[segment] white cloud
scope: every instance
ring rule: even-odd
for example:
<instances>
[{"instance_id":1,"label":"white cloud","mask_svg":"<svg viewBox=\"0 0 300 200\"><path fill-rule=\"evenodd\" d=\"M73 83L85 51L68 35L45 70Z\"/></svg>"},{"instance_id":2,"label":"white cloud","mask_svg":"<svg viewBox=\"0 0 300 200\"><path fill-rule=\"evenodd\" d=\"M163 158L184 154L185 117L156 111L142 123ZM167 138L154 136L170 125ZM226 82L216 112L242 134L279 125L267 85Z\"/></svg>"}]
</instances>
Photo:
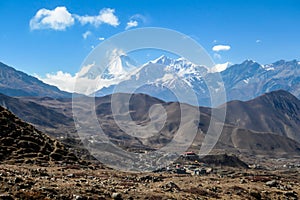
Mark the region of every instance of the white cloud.
<instances>
[{"instance_id":1,"label":"white cloud","mask_svg":"<svg viewBox=\"0 0 300 200\"><path fill-rule=\"evenodd\" d=\"M138 22L134 20L129 20L131 21L127 22L127 26L126 26L125 30L127 30L133 27L137 27L138 26Z\"/></svg>"},{"instance_id":2,"label":"white cloud","mask_svg":"<svg viewBox=\"0 0 300 200\"><path fill-rule=\"evenodd\" d=\"M88 73L91 69L92 68L95 66L95 62L84 66L83 66L79 72L78 77L81 77Z\"/></svg>"},{"instance_id":3,"label":"white cloud","mask_svg":"<svg viewBox=\"0 0 300 200\"><path fill-rule=\"evenodd\" d=\"M256 43L261 43L262 41L258 39L257 41L256 39Z\"/></svg>"},{"instance_id":4,"label":"white cloud","mask_svg":"<svg viewBox=\"0 0 300 200\"><path fill-rule=\"evenodd\" d=\"M104 23L115 27L119 25L120 23L117 16L114 14L115 10L110 8L105 8L99 11L99 15L93 16L86 15L84 16L74 15L77 20L83 25L88 24L90 24L96 27Z\"/></svg>"},{"instance_id":5,"label":"white cloud","mask_svg":"<svg viewBox=\"0 0 300 200\"><path fill-rule=\"evenodd\" d=\"M62 31L69 27L73 26L75 24L75 20L78 20L82 25L89 24L93 25L93 26L97 27L102 24L107 24L115 27L120 24L118 17L114 14L115 10L110 8L105 8L99 11L99 15L93 16L86 15L82 16L75 14L69 12L66 7L63 6L50 10L43 8L37 11L35 15L30 21L29 25L31 30L46 29L52 29Z\"/></svg>"},{"instance_id":6,"label":"white cloud","mask_svg":"<svg viewBox=\"0 0 300 200\"><path fill-rule=\"evenodd\" d=\"M61 72L63 71L59 71L54 74L46 74L46 77L41 77L35 74L34 76L39 79L45 83L56 86L57 87L62 90L69 92L74 92L74 88L76 81L78 75L76 73L73 77L70 73Z\"/></svg>"},{"instance_id":7,"label":"white cloud","mask_svg":"<svg viewBox=\"0 0 300 200\"><path fill-rule=\"evenodd\" d=\"M64 91L73 92L89 95L102 88L114 84L119 83L126 74L122 74L118 77L114 79L102 79L100 75L95 78L92 78L88 75L93 71L94 67L96 70L98 67L95 62L82 66L81 70L74 75L66 72L60 71L53 73L49 73L42 77L36 74L34 74L35 77L48 84L53 85ZM117 62L115 56L122 55L126 53L120 49L115 49L107 52L108 65L110 66L109 71L117 74L117 72L112 70L118 70L118 66L113 62Z\"/></svg>"},{"instance_id":8,"label":"white cloud","mask_svg":"<svg viewBox=\"0 0 300 200\"><path fill-rule=\"evenodd\" d=\"M93 33L90 31L86 31L86 32L82 34L82 36L85 40L86 39Z\"/></svg>"},{"instance_id":9,"label":"white cloud","mask_svg":"<svg viewBox=\"0 0 300 200\"><path fill-rule=\"evenodd\" d=\"M231 49L231 46L227 45L216 45L214 46L213 46L212 50L216 52L223 51L227 51Z\"/></svg>"},{"instance_id":10,"label":"white cloud","mask_svg":"<svg viewBox=\"0 0 300 200\"><path fill-rule=\"evenodd\" d=\"M105 40L105 38L103 37L99 37L98 40L101 41Z\"/></svg>"},{"instance_id":11,"label":"white cloud","mask_svg":"<svg viewBox=\"0 0 300 200\"><path fill-rule=\"evenodd\" d=\"M71 13L70 14L66 8L67 7L57 7L53 10L49 10L44 8L39 10L35 15L30 21L30 26L31 30L44 29L64 30L68 27L72 26L74 23L74 19Z\"/></svg>"},{"instance_id":12,"label":"white cloud","mask_svg":"<svg viewBox=\"0 0 300 200\"><path fill-rule=\"evenodd\" d=\"M147 23L147 18L144 16L140 14L136 14L132 16L129 19L125 28L125 30L127 30L131 28L139 26L140 24L144 24Z\"/></svg>"},{"instance_id":13,"label":"white cloud","mask_svg":"<svg viewBox=\"0 0 300 200\"><path fill-rule=\"evenodd\" d=\"M77 73L73 76L69 73L58 71L59 72L48 74L46 74L46 77L41 77L35 74L34 76L44 82L48 84L53 85L57 87L62 90L69 92L75 92L84 94L88 95L97 90L98 89L99 79L95 79L95 80L79 76L79 73ZM86 68L88 68L92 66L88 65L90 66L86 66ZM89 70L84 68L83 66L83 70Z\"/></svg>"}]
</instances>

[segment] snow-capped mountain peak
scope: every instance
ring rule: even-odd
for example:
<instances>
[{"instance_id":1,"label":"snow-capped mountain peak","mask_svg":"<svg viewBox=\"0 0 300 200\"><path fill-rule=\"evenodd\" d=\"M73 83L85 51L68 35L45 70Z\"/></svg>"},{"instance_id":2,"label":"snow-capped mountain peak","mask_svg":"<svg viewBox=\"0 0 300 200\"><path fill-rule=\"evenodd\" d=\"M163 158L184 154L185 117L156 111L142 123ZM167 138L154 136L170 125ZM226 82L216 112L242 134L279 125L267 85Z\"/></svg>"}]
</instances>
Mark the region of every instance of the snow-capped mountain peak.
<instances>
[{"instance_id":1,"label":"snow-capped mountain peak","mask_svg":"<svg viewBox=\"0 0 300 200\"><path fill-rule=\"evenodd\" d=\"M206 86L200 86L204 78L208 72L208 70L205 66L197 65L183 58L174 59L163 55L156 59L148 62L136 70L130 73L120 82L116 85L112 85L97 92L96 91L96 95L105 95L109 94L113 92L115 87L117 87L119 92L125 92L133 91L145 93L151 95L155 97L161 98L169 101L174 100L174 94L170 93L170 90L176 90L178 95L179 93L181 95L186 93L194 88L200 91L195 92L201 95L206 92L206 97L208 94ZM183 102L194 104L196 102L189 102L189 95L183 96L187 99ZM162 97L161 95L166 96Z\"/></svg>"},{"instance_id":2,"label":"snow-capped mountain peak","mask_svg":"<svg viewBox=\"0 0 300 200\"><path fill-rule=\"evenodd\" d=\"M121 55L116 58L112 60L111 61L108 66L104 72L101 77L104 78L115 78L126 75L136 69L138 65L135 61L128 56L126 55Z\"/></svg>"},{"instance_id":3,"label":"snow-capped mountain peak","mask_svg":"<svg viewBox=\"0 0 300 200\"><path fill-rule=\"evenodd\" d=\"M91 64L82 67L81 71L78 73L80 78L86 78L92 80L96 80L97 78L106 79L113 79L123 77L137 68L138 66L137 62L133 60L133 59L126 55L126 53L120 50L116 49L115 48L107 57L107 66L103 66L96 63L95 61Z\"/></svg>"},{"instance_id":4,"label":"snow-capped mountain peak","mask_svg":"<svg viewBox=\"0 0 300 200\"><path fill-rule=\"evenodd\" d=\"M248 59L246 60L242 63L249 64L253 64L257 62L251 59Z\"/></svg>"},{"instance_id":5,"label":"snow-capped mountain peak","mask_svg":"<svg viewBox=\"0 0 300 200\"><path fill-rule=\"evenodd\" d=\"M150 61L151 63L164 65L169 66L178 66L176 67L180 66L184 68L187 68L193 66L197 66L197 65L193 63L182 57L176 59L168 57L168 56L163 55L161 56L156 59L152 61ZM203 67L205 66L200 66Z\"/></svg>"},{"instance_id":6,"label":"snow-capped mountain peak","mask_svg":"<svg viewBox=\"0 0 300 200\"><path fill-rule=\"evenodd\" d=\"M182 57L175 59L163 55L158 58L154 60L149 62L149 63L163 65L165 66L164 71L167 73L176 73L177 76L181 77L194 76L198 76L202 77L209 71L207 67L195 64Z\"/></svg>"},{"instance_id":7,"label":"snow-capped mountain peak","mask_svg":"<svg viewBox=\"0 0 300 200\"><path fill-rule=\"evenodd\" d=\"M152 63L164 65L170 65L173 61L174 60L164 55L161 56L156 59L152 61L149 61Z\"/></svg>"}]
</instances>

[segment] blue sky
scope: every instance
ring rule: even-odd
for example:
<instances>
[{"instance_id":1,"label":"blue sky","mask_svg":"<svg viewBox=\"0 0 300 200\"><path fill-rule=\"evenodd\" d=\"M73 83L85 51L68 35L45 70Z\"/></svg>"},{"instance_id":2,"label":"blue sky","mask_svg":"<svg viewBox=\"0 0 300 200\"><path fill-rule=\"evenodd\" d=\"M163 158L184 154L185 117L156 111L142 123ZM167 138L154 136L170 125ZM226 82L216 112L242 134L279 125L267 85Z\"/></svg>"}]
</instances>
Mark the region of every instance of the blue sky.
<instances>
[{"instance_id":1,"label":"blue sky","mask_svg":"<svg viewBox=\"0 0 300 200\"><path fill-rule=\"evenodd\" d=\"M216 0L205 1L199 0L164 0L133 0L129 1L115 0L70 0L66 1L48 0L37 1L33 0L0 0L0 61L27 73L43 77L50 73L55 74L58 70L73 75L80 69L81 64L90 51L104 39L121 32L128 28L155 27L169 28L190 36L202 45L214 59L215 63L223 63L227 62L238 63L246 59L252 59L263 64L274 62L281 59L289 60L300 59L300 0L284 0L280 1L272 0L267 1L261 0L244 1ZM43 13L42 17L48 14L63 14L65 22L60 24L41 22L42 18L37 16L38 11ZM215 45L225 45L220 47L218 52L212 50ZM127 27L128 23L133 27Z\"/></svg>"}]
</instances>

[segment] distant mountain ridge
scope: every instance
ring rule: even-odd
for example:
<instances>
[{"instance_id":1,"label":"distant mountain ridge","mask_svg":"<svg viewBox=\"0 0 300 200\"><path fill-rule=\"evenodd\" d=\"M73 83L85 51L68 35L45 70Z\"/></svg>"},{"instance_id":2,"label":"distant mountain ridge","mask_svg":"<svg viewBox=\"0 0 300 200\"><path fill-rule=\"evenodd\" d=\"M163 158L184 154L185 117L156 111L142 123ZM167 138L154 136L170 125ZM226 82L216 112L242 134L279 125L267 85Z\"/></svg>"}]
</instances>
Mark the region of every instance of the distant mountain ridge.
<instances>
[{"instance_id":1,"label":"distant mountain ridge","mask_svg":"<svg viewBox=\"0 0 300 200\"><path fill-rule=\"evenodd\" d=\"M272 64L262 65L256 62L249 60L242 63L234 65L220 73L224 81L228 98L228 100L249 100L266 93L282 89L291 93L298 98L300 98L300 62L296 60L288 61L281 60L273 63Z\"/></svg>"},{"instance_id":2,"label":"distant mountain ridge","mask_svg":"<svg viewBox=\"0 0 300 200\"><path fill-rule=\"evenodd\" d=\"M263 65L251 60L247 60L240 64L228 65L226 69L220 72L221 79L215 79L219 76L214 70L203 66L194 64L183 58L174 59L164 56L162 56L139 67L132 58L126 55L121 55L110 63L111 65L102 72L95 64L84 68L80 78L95 80L101 89L92 93L99 97L108 95L117 92L130 93L133 91L137 93L143 93L163 100L167 102L172 101L179 101L195 105L196 102L189 101L190 92L187 90L192 90L198 99L198 105L211 107L211 91L216 91L220 90L220 85L224 85L227 99L224 99L220 104L233 100L240 100L247 101L263 94L281 89L287 91L300 98L300 64L297 60L287 61L282 60L269 64ZM0 62L0 92L9 96L29 96L61 98L72 97L71 93L61 91L57 87L46 84L36 78L14 69ZM176 94L181 94L188 100L182 101Z\"/></svg>"},{"instance_id":3,"label":"distant mountain ridge","mask_svg":"<svg viewBox=\"0 0 300 200\"><path fill-rule=\"evenodd\" d=\"M67 97L71 97L71 93L59 90L57 87L46 84L34 77L26 74L13 68L8 66L3 63L0 62L0 93L2 93L9 96L32 96L45 97L45 96L57 98Z\"/></svg>"},{"instance_id":4,"label":"distant mountain ridge","mask_svg":"<svg viewBox=\"0 0 300 200\"><path fill-rule=\"evenodd\" d=\"M253 155L284 156L300 155L300 135L298 131L300 128L300 101L296 97L285 91L281 90L269 93L245 102L239 101L227 102L227 114L223 130L220 138L214 149L220 152L226 151L227 152L240 153ZM120 116L126 114L123 108L124 100L130 95L129 112L134 123L145 126L151 121L149 117L149 109L154 105L159 105L163 106L167 113L167 118L160 132L148 138L139 138L125 133L116 123L112 114L111 101L112 95L95 98L95 108L99 123L103 130L111 139L111 141L126 148L153 149L160 147L168 143L178 129L180 120L180 104L177 102L165 102L156 98L143 94L122 94L116 94L116 102L115 108L120 109ZM6 106L12 110L15 114L28 122L32 123L45 132L58 138L62 137L65 142L69 144L79 140L73 120L72 107L72 99L34 98L22 97L24 98L13 98L2 95L0 98L0 106L4 102ZM198 149L207 131L211 118L211 108L190 106L185 104L185 108L191 112L198 108L201 114L198 129L198 134L195 139L193 146L194 150ZM156 120L155 123L161 123L160 118L161 114L159 109L152 110L151 118ZM137 134L146 135L150 133L151 127L149 129L139 130ZM83 106L87 99L92 97L81 97ZM93 136L86 141L97 142ZM194 122L188 119L187 114L185 122ZM129 122L125 120L123 123L129 125L132 121ZM132 133L138 130L128 130ZM88 119L85 123L89 123Z\"/></svg>"},{"instance_id":5,"label":"distant mountain ridge","mask_svg":"<svg viewBox=\"0 0 300 200\"><path fill-rule=\"evenodd\" d=\"M222 80L216 79L217 75L214 70L214 68L210 69L205 66L196 65L182 58L176 59L169 58L164 56L147 63L130 73L123 79L117 83L106 86L96 92L96 96L105 96L113 93L116 88L123 88L118 91L127 93L133 90L135 85L143 85L134 89L138 93L144 93L161 99L165 101L178 101L172 90L176 90L184 92L188 88L192 88L199 100L198 102L200 106L210 106L210 90L218 91L223 83L226 91L227 99L223 103L232 100L249 100L259 96L265 93L281 89L288 91L300 99L300 62L295 60L291 61L280 60L271 64L263 65L251 60L247 60L240 64L229 65L226 69L220 72ZM191 102L186 102L192 104Z\"/></svg>"}]
</instances>

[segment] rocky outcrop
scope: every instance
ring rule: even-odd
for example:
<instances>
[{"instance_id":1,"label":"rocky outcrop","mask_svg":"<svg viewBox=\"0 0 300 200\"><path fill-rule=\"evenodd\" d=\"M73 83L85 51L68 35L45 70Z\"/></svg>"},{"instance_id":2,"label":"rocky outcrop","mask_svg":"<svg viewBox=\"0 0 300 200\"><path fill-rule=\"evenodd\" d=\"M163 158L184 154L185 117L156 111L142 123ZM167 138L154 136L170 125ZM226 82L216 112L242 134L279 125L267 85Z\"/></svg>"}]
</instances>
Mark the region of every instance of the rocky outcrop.
<instances>
[{"instance_id":1,"label":"rocky outcrop","mask_svg":"<svg viewBox=\"0 0 300 200\"><path fill-rule=\"evenodd\" d=\"M9 111L0 106L0 161L3 163L31 163L38 164L55 162L62 161L68 163L73 163L78 161L78 158L72 153L61 143L54 139L53 139L39 131L31 125L28 124L18 118Z\"/></svg>"}]
</instances>

